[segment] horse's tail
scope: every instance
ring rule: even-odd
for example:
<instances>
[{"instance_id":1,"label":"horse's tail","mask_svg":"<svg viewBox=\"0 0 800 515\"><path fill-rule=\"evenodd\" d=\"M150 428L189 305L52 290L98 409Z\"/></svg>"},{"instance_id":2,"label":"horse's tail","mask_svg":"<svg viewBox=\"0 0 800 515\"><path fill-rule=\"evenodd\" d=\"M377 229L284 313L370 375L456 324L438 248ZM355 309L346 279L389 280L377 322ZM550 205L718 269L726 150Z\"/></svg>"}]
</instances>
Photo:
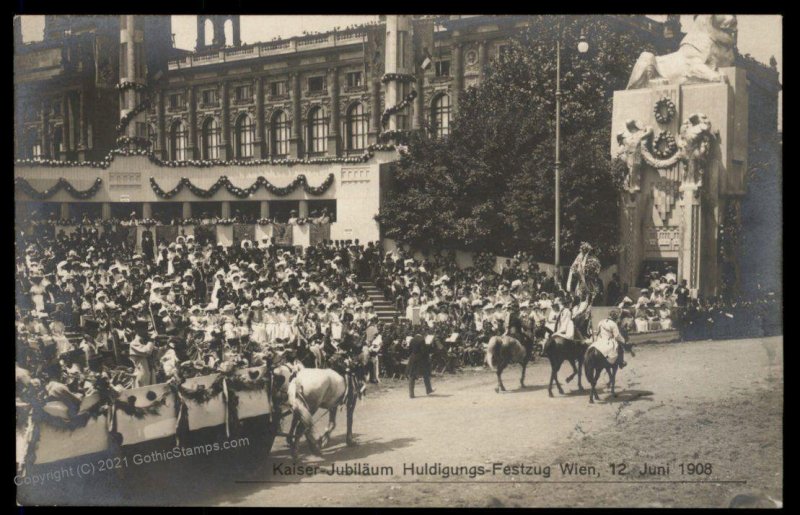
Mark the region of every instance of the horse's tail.
<instances>
[{"instance_id":1,"label":"horse's tail","mask_svg":"<svg viewBox=\"0 0 800 515\"><path fill-rule=\"evenodd\" d=\"M493 360L493 356L497 341L497 337L490 338L486 352L485 362L491 370L494 370Z\"/></svg>"}]
</instances>

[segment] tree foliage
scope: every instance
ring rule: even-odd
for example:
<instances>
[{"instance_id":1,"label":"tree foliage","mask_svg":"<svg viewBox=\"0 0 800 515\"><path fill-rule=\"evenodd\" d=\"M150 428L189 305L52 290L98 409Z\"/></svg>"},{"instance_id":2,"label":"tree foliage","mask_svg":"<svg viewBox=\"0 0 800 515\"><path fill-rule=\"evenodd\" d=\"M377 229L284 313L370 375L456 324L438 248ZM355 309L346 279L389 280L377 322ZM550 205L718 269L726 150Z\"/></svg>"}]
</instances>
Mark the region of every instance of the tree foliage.
<instances>
[{"instance_id":1,"label":"tree foliage","mask_svg":"<svg viewBox=\"0 0 800 515\"><path fill-rule=\"evenodd\" d=\"M483 82L461 94L458 115L450 126L450 136L439 141L418 134L411 139L408 153L401 158L396 175L396 185L378 215L387 236L419 247L481 249L508 256L523 250L543 261L552 261L554 244L554 183L556 43L560 25L562 34L561 63L561 228L562 256L574 256L582 240L592 242L605 262L611 261L618 250L618 191L622 170L609 156L612 99L614 90L624 89L631 69L641 50L653 50L646 36L620 20L607 17L535 16L531 27L512 41L507 52L487 68ZM577 44L582 31L591 49L585 54L577 52Z\"/></svg>"}]
</instances>

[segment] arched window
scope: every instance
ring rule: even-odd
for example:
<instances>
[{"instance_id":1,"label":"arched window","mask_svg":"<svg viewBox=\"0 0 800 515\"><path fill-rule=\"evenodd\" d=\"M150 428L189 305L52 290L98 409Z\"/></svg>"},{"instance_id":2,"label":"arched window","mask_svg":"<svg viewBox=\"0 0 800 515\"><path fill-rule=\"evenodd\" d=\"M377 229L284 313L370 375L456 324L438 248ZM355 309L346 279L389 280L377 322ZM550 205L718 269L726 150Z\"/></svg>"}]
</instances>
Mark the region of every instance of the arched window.
<instances>
[{"instance_id":1,"label":"arched window","mask_svg":"<svg viewBox=\"0 0 800 515\"><path fill-rule=\"evenodd\" d=\"M204 46L210 46L213 44L214 32L214 28L213 23L210 19L206 19L204 23Z\"/></svg>"},{"instance_id":2,"label":"arched window","mask_svg":"<svg viewBox=\"0 0 800 515\"><path fill-rule=\"evenodd\" d=\"M308 118L309 121L308 126L308 153L323 153L327 151L328 122L323 107L315 107L310 112Z\"/></svg>"},{"instance_id":3,"label":"arched window","mask_svg":"<svg viewBox=\"0 0 800 515\"><path fill-rule=\"evenodd\" d=\"M226 45L226 46L230 46L234 44L233 29L233 23L231 19L227 19L223 25L223 29Z\"/></svg>"},{"instance_id":4,"label":"arched window","mask_svg":"<svg viewBox=\"0 0 800 515\"><path fill-rule=\"evenodd\" d=\"M169 146L169 156L171 160L178 161L183 161L187 160L188 136L186 126L182 121L176 121L171 127L170 131Z\"/></svg>"},{"instance_id":5,"label":"arched window","mask_svg":"<svg viewBox=\"0 0 800 515\"><path fill-rule=\"evenodd\" d=\"M279 111L273 115L270 129L271 135L270 145L272 150L272 154L276 156L283 156L289 154L289 145L290 133L288 118L285 112Z\"/></svg>"},{"instance_id":6,"label":"arched window","mask_svg":"<svg viewBox=\"0 0 800 515\"><path fill-rule=\"evenodd\" d=\"M237 119L235 127L236 159L247 159L253 157L254 150L255 128L252 118L248 115L244 114Z\"/></svg>"},{"instance_id":7,"label":"arched window","mask_svg":"<svg viewBox=\"0 0 800 515\"><path fill-rule=\"evenodd\" d=\"M350 107L347 113L347 117L346 121L348 148L350 150L358 150L366 148L367 144L368 118L361 103L357 103Z\"/></svg>"},{"instance_id":8,"label":"arched window","mask_svg":"<svg viewBox=\"0 0 800 515\"><path fill-rule=\"evenodd\" d=\"M202 151L203 159L210 160L215 160L220 158L221 138L221 129L219 124L214 118L210 117L204 121L202 129Z\"/></svg>"},{"instance_id":9,"label":"arched window","mask_svg":"<svg viewBox=\"0 0 800 515\"><path fill-rule=\"evenodd\" d=\"M439 138L449 135L450 109L450 104L449 95L444 94L437 97L432 104L432 129L435 136Z\"/></svg>"}]
</instances>

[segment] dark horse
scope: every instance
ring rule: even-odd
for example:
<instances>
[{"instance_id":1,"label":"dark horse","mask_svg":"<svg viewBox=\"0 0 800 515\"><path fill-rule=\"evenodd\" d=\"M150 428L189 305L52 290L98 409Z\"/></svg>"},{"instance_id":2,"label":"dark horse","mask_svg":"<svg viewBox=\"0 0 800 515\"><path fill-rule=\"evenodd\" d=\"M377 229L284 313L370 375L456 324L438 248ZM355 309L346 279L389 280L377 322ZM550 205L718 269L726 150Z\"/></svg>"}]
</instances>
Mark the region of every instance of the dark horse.
<instances>
[{"instance_id":1,"label":"dark horse","mask_svg":"<svg viewBox=\"0 0 800 515\"><path fill-rule=\"evenodd\" d=\"M584 368L587 379L591 385L589 400L590 403L594 403L594 399L601 400L596 390L596 385L603 370L607 372L609 376L611 392L611 397L616 397L615 386L615 382L616 374L620 364L623 360L625 350L630 351L632 356L635 355L631 344L622 344L620 346L618 359L613 364L609 362L603 354L596 349L591 347L587 349L584 358Z\"/></svg>"},{"instance_id":2,"label":"dark horse","mask_svg":"<svg viewBox=\"0 0 800 515\"><path fill-rule=\"evenodd\" d=\"M525 343L522 343L517 339L511 336L492 336L488 343L485 360L490 369L496 367L496 372L498 385L495 389L496 392L505 391L501 376L502 372L509 364L516 363L520 363L522 367L522 374L520 380L520 387L525 388L524 382L526 369L528 363L531 359L533 348L533 343L529 338L524 338Z\"/></svg>"},{"instance_id":3,"label":"dark horse","mask_svg":"<svg viewBox=\"0 0 800 515\"><path fill-rule=\"evenodd\" d=\"M551 335L545 344L542 355L549 358L551 365L551 375L548 390L549 397L553 397L552 388L554 381L560 394L565 394L558 380L557 375L564 361L568 361L572 367L573 372L565 381L570 382L576 375L578 379L578 386L580 391L584 391L581 381L581 369L583 365L583 360L588 344L584 343L584 335L588 334L591 323L591 317L587 314L575 318L573 322L575 326L575 339L570 340L561 336Z\"/></svg>"}]
</instances>

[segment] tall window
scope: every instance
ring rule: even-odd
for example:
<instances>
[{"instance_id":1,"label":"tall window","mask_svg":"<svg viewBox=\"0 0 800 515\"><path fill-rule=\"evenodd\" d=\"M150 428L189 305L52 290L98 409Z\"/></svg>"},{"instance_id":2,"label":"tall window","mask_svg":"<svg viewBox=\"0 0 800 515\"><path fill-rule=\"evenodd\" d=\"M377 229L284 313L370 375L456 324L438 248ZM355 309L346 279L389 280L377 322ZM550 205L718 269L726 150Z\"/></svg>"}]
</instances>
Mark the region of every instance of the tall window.
<instances>
[{"instance_id":1,"label":"tall window","mask_svg":"<svg viewBox=\"0 0 800 515\"><path fill-rule=\"evenodd\" d=\"M63 150L62 148L63 142L63 126L56 126L53 132L52 147L53 145L53 158L57 160L60 159L61 154Z\"/></svg>"},{"instance_id":2,"label":"tall window","mask_svg":"<svg viewBox=\"0 0 800 515\"><path fill-rule=\"evenodd\" d=\"M278 156L289 155L289 146L290 132L288 119L286 113L282 111L278 111L273 117L270 129L271 135L271 144L272 154Z\"/></svg>"},{"instance_id":3,"label":"tall window","mask_svg":"<svg viewBox=\"0 0 800 515\"><path fill-rule=\"evenodd\" d=\"M252 100L252 93L250 85L244 85L236 87L235 92L235 100L238 102L244 102Z\"/></svg>"},{"instance_id":4,"label":"tall window","mask_svg":"<svg viewBox=\"0 0 800 515\"><path fill-rule=\"evenodd\" d=\"M367 144L366 136L368 129L368 118L361 103L358 103L350 107L347 114L347 138L349 150L358 150L366 148Z\"/></svg>"},{"instance_id":5,"label":"tall window","mask_svg":"<svg viewBox=\"0 0 800 515\"><path fill-rule=\"evenodd\" d=\"M40 134L38 130L33 129L28 131L26 137L28 158L37 159L43 159L43 149L41 143L41 139Z\"/></svg>"},{"instance_id":6,"label":"tall window","mask_svg":"<svg viewBox=\"0 0 800 515\"><path fill-rule=\"evenodd\" d=\"M450 61L437 61L435 64L435 71L436 77L450 77Z\"/></svg>"},{"instance_id":7,"label":"tall window","mask_svg":"<svg viewBox=\"0 0 800 515\"><path fill-rule=\"evenodd\" d=\"M363 83L362 78L362 74L359 70L355 72L351 72L346 74L346 83L348 87L360 87Z\"/></svg>"},{"instance_id":8,"label":"tall window","mask_svg":"<svg viewBox=\"0 0 800 515\"><path fill-rule=\"evenodd\" d=\"M147 129L147 138L150 143L150 150L154 151L158 150L158 133L155 124L148 124Z\"/></svg>"},{"instance_id":9,"label":"tall window","mask_svg":"<svg viewBox=\"0 0 800 515\"><path fill-rule=\"evenodd\" d=\"M434 135L440 138L449 135L450 107L449 95L443 94L435 99L432 106L432 126Z\"/></svg>"},{"instance_id":10,"label":"tall window","mask_svg":"<svg viewBox=\"0 0 800 515\"><path fill-rule=\"evenodd\" d=\"M309 114L309 126L308 149L309 153L323 153L327 151L328 122L323 107L314 107Z\"/></svg>"},{"instance_id":11,"label":"tall window","mask_svg":"<svg viewBox=\"0 0 800 515\"><path fill-rule=\"evenodd\" d=\"M186 126L182 121L177 121L172 126L170 130L169 147L169 155L171 160L178 161L183 161L187 160L188 136Z\"/></svg>"},{"instance_id":12,"label":"tall window","mask_svg":"<svg viewBox=\"0 0 800 515\"><path fill-rule=\"evenodd\" d=\"M248 115L244 114L237 119L235 127L236 149L237 149L236 156L238 158L249 158L253 157L254 150L255 128L252 118Z\"/></svg>"},{"instance_id":13,"label":"tall window","mask_svg":"<svg viewBox=\"0 0 800 515\"><path fill-rule=\"evenodd\" d=\"M207 118L203 124L202 133L202 145L203 159L212 160L219 159L220 155L221 139L221 128L217 121L213 118Z\"/></svg>"},{"instance_id":14,"label":"tall window","mask_svg":"<svg viewBox=\"0 0 800 515\"><path fill-rule=\"evenodd\" d=\"M270 94L275 97L280 96L284 96L288 94L287 84L286 81L276 81L270 83Z\"/></svg>"},{"instance_id":15,"label":"tall window","mask_svg":"<svg viewBox=\"0 0 800 515\"><path fill-rule=\"evenodd\" d=\"M308 88L309 92L319 92L323 90L325 82L323 76L318 76L314 77L308 77Z\"/></svg>"}]
</instances>

